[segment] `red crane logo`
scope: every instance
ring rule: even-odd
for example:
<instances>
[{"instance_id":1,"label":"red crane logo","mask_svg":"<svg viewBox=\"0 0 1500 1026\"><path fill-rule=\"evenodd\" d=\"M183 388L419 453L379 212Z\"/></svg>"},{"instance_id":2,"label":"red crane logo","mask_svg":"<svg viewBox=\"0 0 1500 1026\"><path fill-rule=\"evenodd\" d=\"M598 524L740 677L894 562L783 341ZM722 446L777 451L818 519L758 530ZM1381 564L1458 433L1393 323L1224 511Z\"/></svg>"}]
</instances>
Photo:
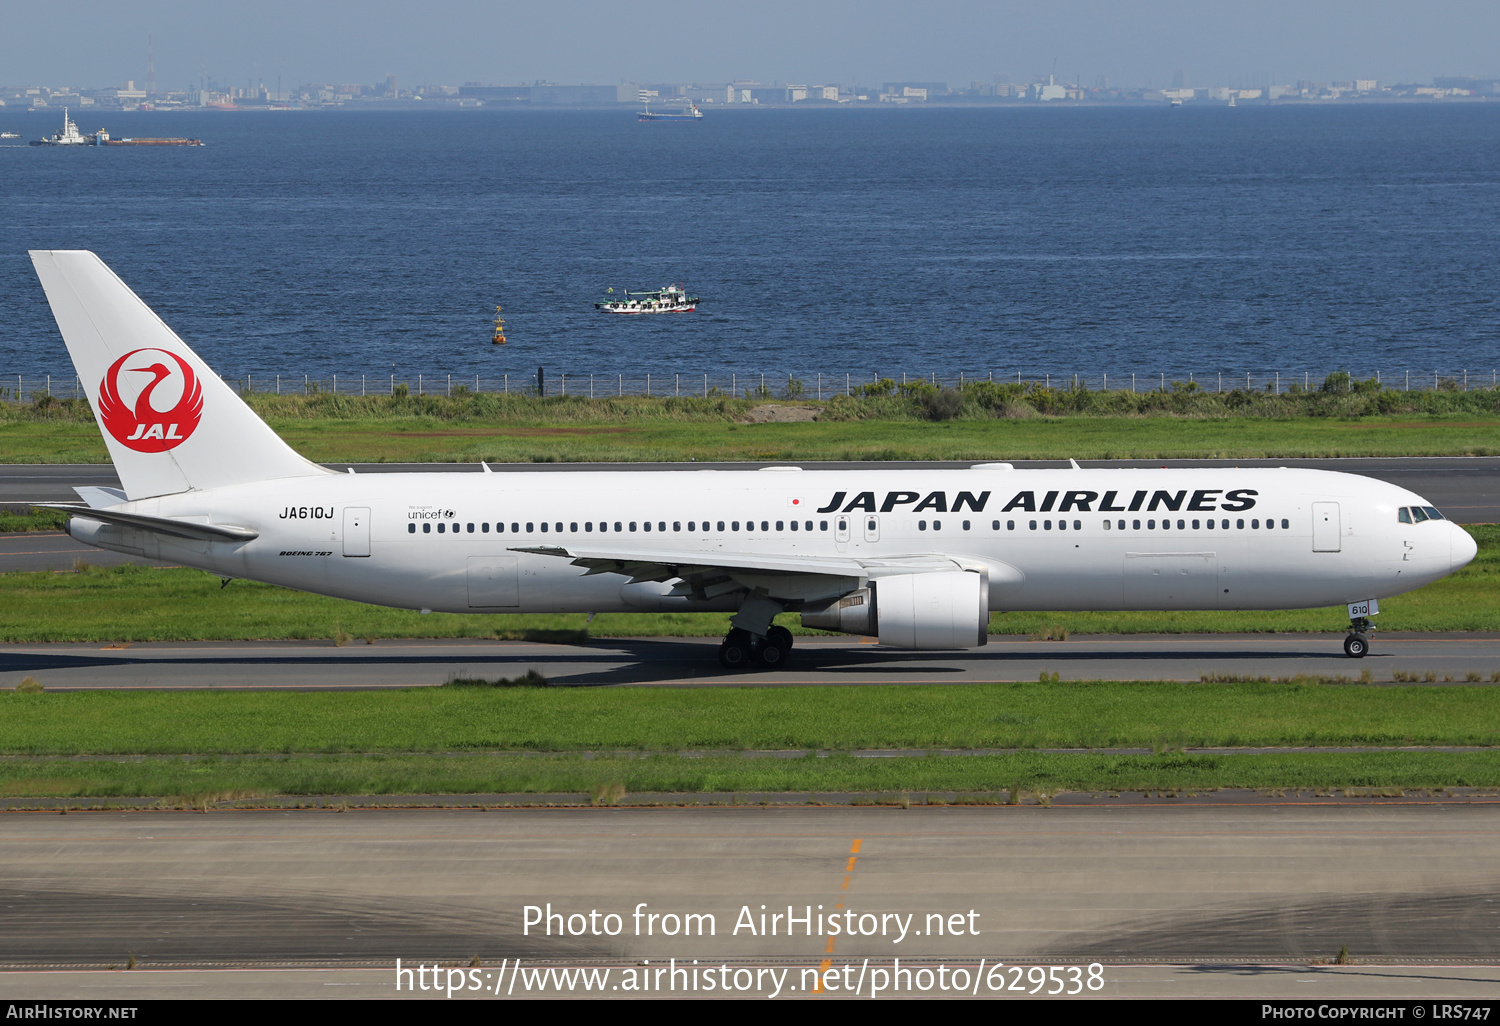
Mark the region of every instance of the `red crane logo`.
<instances>
[{"instance_id":1,"label":"red crane logo","mask_svg":"<svg viewBox=\"0 0 1500 1026\"><path fill-rule=\"evenodd\" d=\"M148 348L135 350L118 359L108 369L100 385L99 412L104 427L120 443L138 452L163 452L174 448L190 437L201 419L203 402L201 386L190 366L178 356L168 351ZM176 404L165 410L159 410L152 399L159 394L158 402L169 402L176 395ZM122 383L126 394L137 389L133 407L122 397ZM121 372L132 376L121 383ZM152 375L148 382L143 375Z\"/></svg>"}]
</instances>

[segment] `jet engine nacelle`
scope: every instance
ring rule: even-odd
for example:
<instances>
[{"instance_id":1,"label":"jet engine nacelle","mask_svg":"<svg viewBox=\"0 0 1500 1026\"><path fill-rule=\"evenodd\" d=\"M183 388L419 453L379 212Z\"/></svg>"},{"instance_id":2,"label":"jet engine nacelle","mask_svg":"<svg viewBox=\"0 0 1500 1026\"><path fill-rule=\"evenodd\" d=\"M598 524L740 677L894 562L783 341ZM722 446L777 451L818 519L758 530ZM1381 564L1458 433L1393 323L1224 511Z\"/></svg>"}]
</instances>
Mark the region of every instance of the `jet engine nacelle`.
<instances>
[{"instance_id":1,"label":"jet engine nacelle","mask_svg":"<svg viewBox=\"0 0 1500 1026\"><path fill-rule=\"evenodd\" d=\"M968 649L986 645L989 616L989 587L986 573L957 570L882 577L864 588L820 606L803 608L801 619L805 627L878 637L880 644L898 648L933 650Z\"/></svg>"}]
</instances>

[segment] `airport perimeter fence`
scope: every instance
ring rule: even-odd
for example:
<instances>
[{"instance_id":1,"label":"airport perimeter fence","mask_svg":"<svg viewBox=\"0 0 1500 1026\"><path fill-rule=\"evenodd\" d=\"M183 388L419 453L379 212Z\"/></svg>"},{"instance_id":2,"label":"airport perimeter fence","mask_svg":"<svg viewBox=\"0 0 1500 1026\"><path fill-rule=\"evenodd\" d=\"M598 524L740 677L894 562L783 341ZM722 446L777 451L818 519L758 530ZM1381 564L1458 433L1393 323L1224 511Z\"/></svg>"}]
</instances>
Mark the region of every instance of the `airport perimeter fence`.
<instances>
[{"instance_id":1,"label":"airport perimeter fence","mask_svg":"<svg viewBox=\"0 0 1500 1026\"><path fill-rule=\"evenodd\" d=\"M923 382L942 388L963 388L983 381L1072 390L1149 392L1188 389L1213 393L1240 390L1274 393L1322 389L1328 381L1333 390L1349 389L1361 381L1374 381L1386 388L1401 391L1500 389L1500 373L1469 370L1337 372L1279 371L1258 374L1249 372L1129 373L1092 375L987 371L935 374L847 372L779 373L742 373L670 372L635 375L551 371L544 368L540 372L490 376L463 374L253 374L223 379L239 393L281 394L394 395L449 395L469 393L515 394L601 398L616 396L678 396L824 400L840 394L869 394L866 388L888 382L891 388ZM0 377L0 400L30 401L39 397L80 398L84 393L75 375Z\"/></svg>"}]
</instances>

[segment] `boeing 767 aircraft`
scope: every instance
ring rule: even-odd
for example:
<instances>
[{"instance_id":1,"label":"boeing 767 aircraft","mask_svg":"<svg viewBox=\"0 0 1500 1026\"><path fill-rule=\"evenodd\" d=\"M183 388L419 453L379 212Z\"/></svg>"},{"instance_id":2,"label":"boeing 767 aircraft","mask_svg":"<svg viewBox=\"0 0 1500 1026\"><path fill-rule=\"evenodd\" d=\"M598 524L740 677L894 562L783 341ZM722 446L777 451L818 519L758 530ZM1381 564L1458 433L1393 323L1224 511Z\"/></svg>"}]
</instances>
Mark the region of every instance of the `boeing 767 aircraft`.
<instances>
[{"instance_id":1,"label":"boeing 767 aircraft","mask_svg":"<svg viewBox=\"0 0 1500 1026\"><path fill-rule=\"evenodd\" d=\"M644 472L355 474L334 472L296 454L96 256L87 251L34 251L34 265L118 472L123 489L82 488L67 532L89 545L336 597L401 608L480 613L650 611L733 611L718 657L726 668L783 665L793 638L773 617L795 611L804 626L877 638L882 645L908 649L966 649L984 645L991 610L1264 610L1349 604L1348 656L1363 657L1379 599L1416 589L1464 566L1477 554L1474 540L1420 497L1399 487L1356 475L1297 469L1017 469L1000 462L965 469L689 471Z\"/></svg>"}]
</instances>

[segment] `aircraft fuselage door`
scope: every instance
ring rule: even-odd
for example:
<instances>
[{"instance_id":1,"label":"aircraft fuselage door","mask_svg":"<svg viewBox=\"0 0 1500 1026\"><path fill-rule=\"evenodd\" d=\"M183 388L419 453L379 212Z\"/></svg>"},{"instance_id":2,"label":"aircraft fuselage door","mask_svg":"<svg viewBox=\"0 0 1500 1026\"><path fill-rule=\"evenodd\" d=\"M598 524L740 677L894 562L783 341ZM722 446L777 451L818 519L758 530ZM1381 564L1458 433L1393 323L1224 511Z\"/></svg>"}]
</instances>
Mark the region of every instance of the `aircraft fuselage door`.
<instances>
[{"instance_id":1,"label":"aircraft fuselage door","mask_svg":"<svg viewBox=\"0 0 1500 1026\"><path fill-rule=\"evenodd\" d=\"M1339 503L1335 502L1312 502L1313 528L1312 550L1316 552L1337 552L1341 550L1340 512Z\"/></svg>"},{"instance_id":2,"label":"aircraft fuselage door","mask_svg":"<svg viewBox=\"0 0 1500 1026\"><path fill-rule=\"evenodd\" d=\"M880 535L880 525L878 516L866 513L862 515L864 538L865 542L878 542Z\"/></svg>"},{"instance_id":3,"label":"aircraft fuselage door","mask_svg":"<svg viewBox=\"0 0 1500 1026\"><path fill-rule=\"evenodd\" d=\"M344 511L343 555L347 557L367 557L371 555L370 544L370 509L366 507L346 507Z\"/></svg>"}]
</instances>

